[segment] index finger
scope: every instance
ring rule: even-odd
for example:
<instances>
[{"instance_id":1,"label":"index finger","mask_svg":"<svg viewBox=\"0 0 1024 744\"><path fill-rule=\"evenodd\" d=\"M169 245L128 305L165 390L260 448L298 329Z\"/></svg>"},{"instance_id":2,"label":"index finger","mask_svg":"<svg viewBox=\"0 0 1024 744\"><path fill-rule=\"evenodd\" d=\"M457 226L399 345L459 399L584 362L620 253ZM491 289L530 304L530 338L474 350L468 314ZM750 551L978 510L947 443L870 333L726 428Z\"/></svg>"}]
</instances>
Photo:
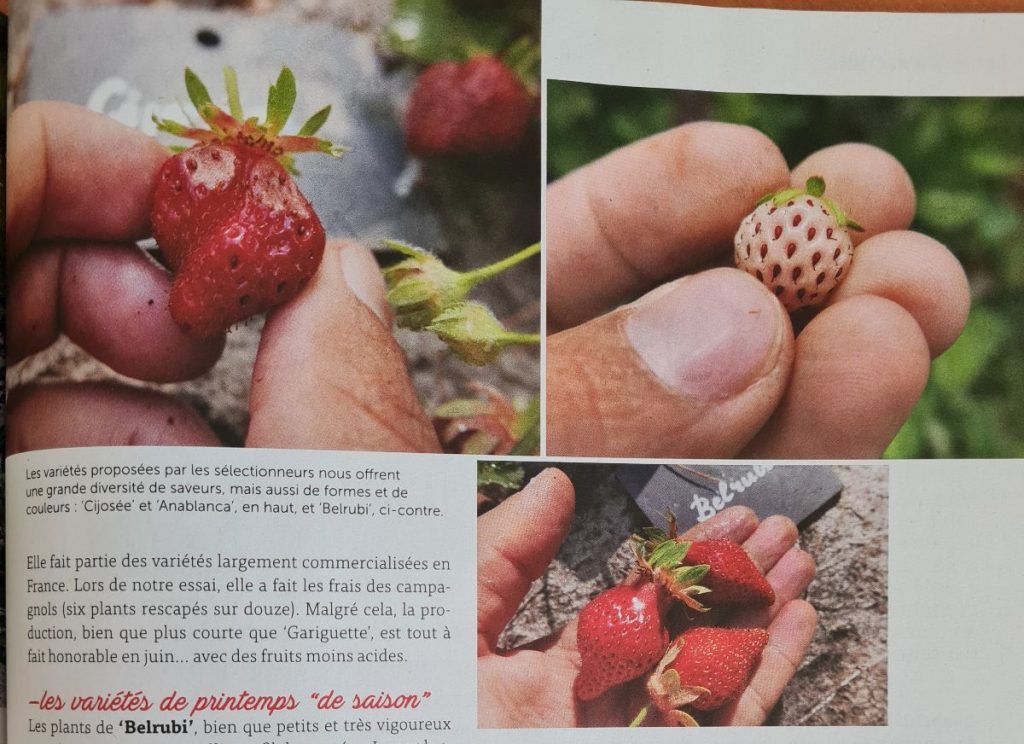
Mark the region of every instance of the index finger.
<instances>
[{"instance_id":1,"label":"index finger","mask_svg":"<svg viewBox=\"0 0 1024 744\"><path fill-rule=\"evenodd\" d=\"M494 648L499 635L520 604L533 581L543 574L568 532L574 513L575 491L571 482L563 472L555 468L548 468L536 476L518 493L512 496L495 509L478 518L478 655L483 655Z\"/></svg>"},{"instance_id":2,"label":"index finger","mask_svg":"<svg viewBox=\"0 0 1024 744\"><path fill-rule=\"evenodd\" d=\"M80 239L108 242L131 241L147 237L149 233L150 194L157 172L169 153L154 140L107 117L70 103L48 101L25 103L12 113L8 128L7 241L8 262L22 253L33 240Z\"/></svg>"},{"instance_id":3,"label":"index finger","mask_svg":"<svg viewBox=\"0 0 1024 744\"><path fill-rule=\"evenodd\" d=\"M770 139L751 127L713 122L695 122L667 131L621 148L551 184L547 192L547 244L548 322L552 330L569 327L596 316L627 297L707 262L730 243L740 222L760 196L788 185L790 174L783 155Z\"/></svg>"},{"instance_id":4,"label":"index finger","mask_svg":"<svg viewBox=\"0 0 1024 744\"><path fill-rule=\"evenodd\" d=\"M8 127L7 256L11 297L8 335L14 361L49 346L61 331L115 371L133 378L162 382L190 379L209 369L219 357L224 344L223 334L200 340L187 337L172 320L166 306L171 277L131 243L150 234L149 216L153 181L169 153L154 140L107 117L73 104L58 102L30 102L13 111ZM33 243L43 243L42 249L28 250Z\"/></svg>"}]
</instances>

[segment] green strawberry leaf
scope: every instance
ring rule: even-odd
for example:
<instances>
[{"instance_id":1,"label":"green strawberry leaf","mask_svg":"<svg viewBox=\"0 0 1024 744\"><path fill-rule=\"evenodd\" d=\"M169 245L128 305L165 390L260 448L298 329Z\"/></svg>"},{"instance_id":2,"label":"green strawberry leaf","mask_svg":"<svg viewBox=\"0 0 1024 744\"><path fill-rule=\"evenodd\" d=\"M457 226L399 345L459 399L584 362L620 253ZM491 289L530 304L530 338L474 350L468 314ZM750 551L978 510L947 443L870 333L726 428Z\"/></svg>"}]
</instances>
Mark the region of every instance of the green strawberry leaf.
<instances>
[{"instance_id":1,"label":"green strawberry leaf","mask_svg":"<svg viewBox=\"0 0 1024 744\"><path fill-rule=\"evenodd\" d=\"M234 68L230 66L225 66L223 72L229 110L231 116L240 121L244 119L244 116L240 100L237 74Z\"/></svg>"},{"instance_id":2,"label":"green strawberry leaf","mask_svg":"<svg viewBox=\"0 0 1024 744\"><path fill-rule=\"evenodd\" d=\"M690 543L686 542L680 543L673 540L669 539L656 546L649 556L648 563L653 568L664 567L673 568L679 565L684 559L690 547Z\"/></svg>"},{"instance_id":3,"label":"green strawberry leaf","mask_svg":"<svg viewBox=\"0 0 1024 744\"><path fill-rule=\"evenodd\" d=\"M278 134L283 128L293 110L296 98L296 82L293 74L288 67L283 67L276 83L270 87L268 97L266 123L267 132L271 136Z\"/></svg>"},{"instance_id":4,"label":"green strawberry leaf","mask_svg":"<svg viewBox=\"0 0 1024 744\"><path fill-rule=\"evenodd\" d=\"M478 487L484 485L497 485L512 490L517 490L522 487L525 476L525 472L521 466L515 463L505 462L479 461L477 468Z\"/></svg>"},{"instance_id":5,"label":"green strawberry leaf","mask_svg":"<svg viewBox=\"0 0 1024 744\"><path fill-rule=\"evenodd\" d=\"M216 108L213 103L207 88L200 79L190 68L186 67L185 72L185 80L186 90L190 99L200 116L205 120L207 120L211 108Z\"/></svg>"},{"instance_id":6,"label":"green strawberry leaf","mask_svg":"<svg viewBox=\"0 0 1024 744\"><path fill-rule=\"evenodd\" d=\"M312 136L322 127L327 120L331 112L331 105L327 105L312 115L302 126L296 136Z\"/></svg>"},{"instance_id":7,"label":"green strawberry leaf","mask_svg":"<svg viewBox=\"0 0 1024 744\"><path fill-rule=\"evenodd\" d=\"M540 403L539 396L534 396L528 405L517 417L515 424L515 430L519 437L509 454L513 456L526 455L533 455L539 453L540 427Z\"/></svg>"},{"instance_id":8,"label":"green strawberry leaf","mask_svg":"<svg viewBox=\"0 0 1024 744\"><path fill-rule=\"evenodd\" d=\"M166 119L161 119L153 115L152 120L156 125L159 131L163 131L176 136L182 136L189 128L181 123Z\"/></svg>"}]
</instances>

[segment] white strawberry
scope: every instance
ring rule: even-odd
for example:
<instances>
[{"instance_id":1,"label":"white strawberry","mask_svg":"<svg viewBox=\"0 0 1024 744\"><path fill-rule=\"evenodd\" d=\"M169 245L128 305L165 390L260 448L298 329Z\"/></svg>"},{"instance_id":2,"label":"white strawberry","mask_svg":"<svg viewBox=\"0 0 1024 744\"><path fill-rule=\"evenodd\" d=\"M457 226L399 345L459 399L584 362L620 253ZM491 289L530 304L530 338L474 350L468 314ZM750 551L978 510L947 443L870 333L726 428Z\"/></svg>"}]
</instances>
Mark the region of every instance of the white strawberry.
<instances>
[{"instance_id":1,"label":"white strawberry","mask_svg":"<svg viewBox=\"0 0 1024 744\"><path fill-rule=\"evenodd\" d=\"M804 188L787 188L766 196L760 200L757 207L741 223L734 240L736 266L754 276L775 294L789 311L822 304L848 271L853 257L853 245L848 230L862 231L861 227L847 217L835 203L824 197L825 183L819 176L807 180Z\"/></svg>"}]
</instances>

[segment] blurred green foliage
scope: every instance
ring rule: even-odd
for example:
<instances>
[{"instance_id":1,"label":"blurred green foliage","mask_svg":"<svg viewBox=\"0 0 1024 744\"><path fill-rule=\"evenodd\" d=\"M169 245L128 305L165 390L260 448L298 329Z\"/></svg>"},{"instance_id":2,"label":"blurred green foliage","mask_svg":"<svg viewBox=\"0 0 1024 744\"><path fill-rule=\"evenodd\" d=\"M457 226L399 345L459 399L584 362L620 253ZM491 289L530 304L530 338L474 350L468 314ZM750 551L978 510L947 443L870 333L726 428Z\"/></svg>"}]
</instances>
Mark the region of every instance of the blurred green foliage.
<instances>
[{"instance_id":1,"label":"blurred green foliage","mask_svg":"<svg viewBox=\"0 0 1024 744\"><path fill-rule=\"evenodd\" d=\"M540 26L540 3L478 3L471 0L393 0L392 17L383 34L384 47L391 52L424 65L447 60L464 61L479 53L487 53L500 57L529 84L538 79L540 58L539 40Z\"/></svg>"},{"instance_id":2,"label":"blurred green foliage","mask_svg":"<svg viewBox=\"0 0 1024 744\"><path fill-rule=\"evenodd\" d=\"M918 193L918 208L913 227L947 245L963 264L972 285L972 308L966 329L958 341L934 363L926 392L885 455L899 458L1024 457L1024 98L933 98L843 97L705 93L638 89L552 81L548 89L548 176L551 181L619 146L685 121L708 119L751 125L774 139L792 166L819 148L846 141L869 142L895 155L909 171Z\"/></svg>"}]
</instances>

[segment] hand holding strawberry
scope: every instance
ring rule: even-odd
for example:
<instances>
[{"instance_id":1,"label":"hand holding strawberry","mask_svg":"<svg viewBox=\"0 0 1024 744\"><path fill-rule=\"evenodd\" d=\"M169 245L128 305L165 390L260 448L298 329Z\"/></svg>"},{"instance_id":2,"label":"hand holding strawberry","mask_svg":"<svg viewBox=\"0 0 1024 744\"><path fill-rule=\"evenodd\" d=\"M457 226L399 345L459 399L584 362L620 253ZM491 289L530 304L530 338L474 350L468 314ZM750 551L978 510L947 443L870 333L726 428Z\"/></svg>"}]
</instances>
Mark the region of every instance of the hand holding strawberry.
<instances>
[{"instance_id":1,"label":"hand holding strawberry","mask_svg":"<svg viewBox=\"0 0 1024 744\"><path fill-rule=\"evenodd\" d=\"M484 728L627 726L649 700L642 680L618 686L591 702L578 702L573 689L581 668L575 621L552 636L524 647L505 652L497 650L497 639L533 581L544 572L568 531L573 514L574 496L572 485L559 470L549 469L537 476L524 489L478 519L478 723ZM725 539L740 543L763 571L777 595L774 605L743 618L766 629L771 639L753 676L738 698L704 719L706 725L756 725L762 723L769 707L778 699L793 670L785 659L799 659L805 652L815 628L815 613L808 603L798 599L815 573L813 561L795 545L796 531L791 521L775 516L760 523L750 510L733 506L681 536L686 540Z\"/></svg>"},{"instance_id":2,"label":"hand holding strawberry","mask_svg":"<svg viewBox=\"0 0 1024 744\"><path fill-rule=\"evenodd\" d=\"M205 86L188 67L184 78L190 99L209 129L192 128L167 120L155 120L161 130L199 143L171 157L161 169L154 189L151 219L157 243L175 275L169 302L171 314L185 333L204 338L294 297L315 273L324 251L325 232L317 216L292 179L294 152L318 152L338 157L344 150L313 136L329 117L330 105L313 114L295 136L280 134L295 106L295 78L286 66L270 90L265 123L243 117L234 69L225 68L230 114L214 104Z\"/></svg>"},{"instance_id":3,"label":"hand holding strawberry","mask_svg":"<svg viewBox=\"0 0 1024 744\"><path fill-rule=\"evenodd\" d=\"M932 360L957 340L967 318L971 294L964 271L950 251L927 236L907 230L915 214L915 188L902 165L878 147L842 143L811 154L792 170L772 140L747 126L695 121L622 148L550 184L547 197L547 304L549 336L547 359L548 452L557 455L623 457L752 458L874 458L883 452L906 421L923 390ZM788 305L824 301L796 330L780 298ZM740 223L741 259L751 274L726 266ZM847 233L836 220L835 204L864 229ZM754 208L761 197L781 191L782 203ZM784 223L773 220L794 210Z\"/></svg>"},{"instance_id":4,"label":"hand holding strawberry","mask_svg":"<svg viewBox=\"0 0 1024 744\"><path fill-rule=\"evenodd\" d=\"M104 116L65 102L33 102L17 107L9 119L8 248L8 361L11 365L53 344L63 333L87 353L135 382L178 383L204 374L220 358L225 339L221 332L203 340L183 333L168 311L171 276L134 244L150 234L149 212L151 191L168 152L153 139ZM300 294L268 315L252 375L247 443L254 446L397 451L436 451L441 447L409 380L405 359L392 336L390 312L380 271L370 251L359 245L328 240L319 271ZM177 397L132 383L38 383L17 379L17 388L11 390L7 411L7 452L87 445L217 445L221 442L205 418ZM251 370L233 369L238 385Z\"/></svg>"}]
</instances>

